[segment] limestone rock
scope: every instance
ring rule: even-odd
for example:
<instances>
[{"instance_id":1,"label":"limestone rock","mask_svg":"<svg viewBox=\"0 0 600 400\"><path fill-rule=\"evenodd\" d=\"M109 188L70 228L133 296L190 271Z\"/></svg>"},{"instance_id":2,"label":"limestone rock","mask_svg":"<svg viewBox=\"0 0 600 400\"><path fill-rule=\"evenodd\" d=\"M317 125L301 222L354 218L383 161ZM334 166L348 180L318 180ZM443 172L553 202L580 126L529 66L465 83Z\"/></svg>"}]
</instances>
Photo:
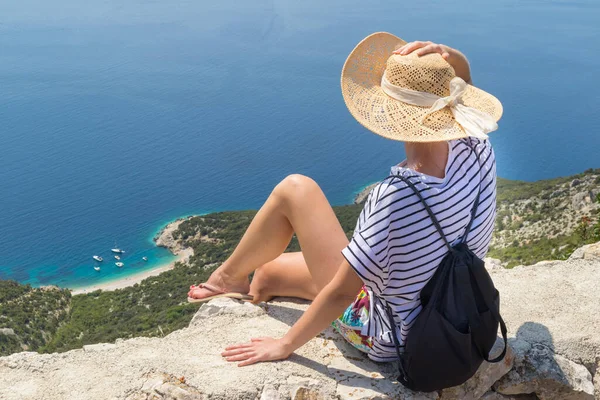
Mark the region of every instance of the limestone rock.
<instances>
[{"instance_id":1,"label":"limestone rock","mask_svg":"<svg viewBox=\"0 0 600 400\"><path fill-rule=\"evenodd\" d=\"M568 260L552 264L531 266L519 268L489 271L496 287L500 293L501 306L500 311L507 325L509 335L532 344L539 343L546 345L556 353L591 369L600 353L600 277L600 262L593 260ZM517 352L512 342L513 351Z\"/></svg>"},{"instance_id":2,"label":"limestone rock","mask_svg":"<svg viewBox=\"0 0 600 400\"><path fill-rule=\"evenodd\" d=\"M573 179L570 184L570 187L574 187L579 185L583 182L579 179Z\"/></svg>"},{"instance_id":3,"label":"limestone rock","mask_svg":"<svg viewBox=\"0 0 600 400\"><path fill-rule=\"evenodd\" d=\"M596 364L595 369L595 374L593 379L594 385L594 394L596 399L600 399L600 356L599 359Z\"/></svg>"},{"instance_id":4,"label":"limestone rock","mask_svg":"<svg viewBox=\"0 0 600 400\"><path fill-rule=\"evenodd\" d=\"M259 400L282 400L281 396L277 390L274 385L269 384L264 386Z\"/></svg>"},{"instance_id":5,"label":"limestone rock","mask_svg":"<svg viewBox=\"0 0 600 400\"><path fill-rule=\"evenodd\" d=\"M534 393L542 400L551 399L580 400L594 400L594 389L590 372L583 366L575 363L562 356L553 353L550 348L542 344L533 344L528 350L526 345L518 349L526 353L519 353L515 358L515 368L493 385L495 392L507 395L529 394Z\"/></svg>"},{"instance_id":6,"label":"limestone rock","mask_svg":"<svg viewBox=\"0 0 600 400\"><path fill-rule=\"evenodd\" d=\"M485 267L486 269L491 270L503 269L502 263L501 260L489 257L484 258Z\"/></svg>"},{"instance_id":7,"label":"limestone rock","mask_svg":"<svg viewBox=\"0 0 600 400\"><path fill-rule=\"evenodd\" d=\"M104 343L100 343L98 344L88 345L84 345L83 347L83 351L86 352L96 352L110 350L116 348L116 344Z\"/></svg>"},{"instance_id":8,"label":"limestone rock","mask_svg":"<svg viewBox=\"0 0 600 400\"><path fill-rule=\"evenodd\" d=\"M125 400L209 400L207 396L196 389L186 384L184 377L178 378L172 375L166 374L148 374L146 380L140 389L127 396Z\"/></svg>"},{"instance_id":9,"label":"limestone rock","mask_svg":"<svg viewBox=\"0 0 600 400\"><path fill-rule=\"evenodd\" d=\"M583 259L512 269L492 269L490 274L501 294L501 312L508 326L514 364L513 369L496 383L497 391L489 392L492 382L504 373L508 365L483 366L472 380L459 387L436 393L414 393L396 382L396 366L391 363L374 363L329 328L300 348L288 360L272 363L262 363L242 368L225 361L220 354L227 345L246 342L251 338L263 336L282 337L309 306L307 302L279 298L272 302L258 306L229 299L216 299L200 307L189 326L161 338L139 338L117 340L114 344L99 344L58 354L19 353L0 358L0 396L1 400L66 399L204 399L218 400L235 399L246 400L337 399L396 399L401 400L483 396L488 400L522 399L520 392L543 398L590 399L594 390L590 374L585 367L594 373L598 390L600 338L600 261Z\"/></svg>"},{"instance_id":10,"label":"limestone rock","mask_svg":"<svg viewBox=\"0 0 600 400\"><path fill-rule=\"evenodd\" d=\"M12 336L16 336L16 335L13 329L9 328L0 328L0 335Z\"/></svg>"},{"instance_id":11,"label":"limestone rock","mask_svg":"<svg viewBox=\"0 0 600 400\"><path fill-rule=\"evenodd\" d=\"M577 211L581 210L586 206L591 203L591 200L589 196L589 192L585 191L586 192L579 192L572 196L572 205L573 209Z\"/></svg>"},{"instance_id":12,"label":"limestone rock","mask_svg":"<svg viewBox=\"0 0 600 400\"><path fill-rule=\"evenodd\" d=\"M491 387L497 381L510 371L513 366L514 360L514 354L509 345L505 356L503 360L497 363L489 363L484 361L473 377L463 384L455 387L444 389L441 393L440 399L447 400L477 400L487 392ZM490 353L492 357L498 356L504 345L503 340L499 336Z\"/></svg>"},{"instance_id":13,"label":"limestone rock","mask_svg":"<svg viewBox=\"0 0 600 400\"><path fill-rule=\"evenodd\" d=\"M553 191L550 195L549 197L552 198L564 197L565 196L568 194L568 190L562 189L558 189L560 190Z\"/></svg>"},{"instance_id":14,"label":"limestone rock","mask_svg":"<svg viewBox=\"0 0 600 400\"><path fill-rule=\"evenodd\" d=\"M486 393L479 399L482 400L536 400L538 399L536 395L534 394L530 394L514 396L508 396L492 391L490 391Z\"/></svg>"},{"instance_id":15,"label":"limestone rock","mask_svg":"<svg viewBox=\"0 0 600 400\"><path fill-rule=\"evenodd\" d=\"M228 314L240 317L254 317L266 314L265 310L257 305L228 298L217 298L207 303L202 304L202 305L191 321L190 325L202 324L204 319L212 316Z\"/></svg>"},{"instance_id":16,"label":"limestone rock","mask_svg":"<svg viewBox=\"0 0 600 400\"><path fill-rule=\"evenodd\" d=\"M585 259L586 260L600 260L600 242L596 243L583 246L574 251L569 258L569 260Z\"/></svg>"},{"instance_id":17,"label":"limestone rock","mask_svg":"<svg viewBox=\"0 0 600 400\"><path fill-rule=\"evenodd\" d=\"M379 182L377 182L370 185L369 185L363 189L355 196L354 201L355 204L360 204L364 202L368 197L368 196L373 189L373 188L377 186Z\"/></svg>"},{"instance_id":18,"label":"limestone rock","mask_svg":"<svg viewBox=\"0 0 600 400\"><path fill-rule=\"evenodd\" d=\"M164 247L170 250L173 254L178 255L182 248L181 243L173 237L173 234L186 219L187 218L183 218L177 220L170 223L161 230L154 239L156 245L160 247Z\"/></svg>"}]
</instances>

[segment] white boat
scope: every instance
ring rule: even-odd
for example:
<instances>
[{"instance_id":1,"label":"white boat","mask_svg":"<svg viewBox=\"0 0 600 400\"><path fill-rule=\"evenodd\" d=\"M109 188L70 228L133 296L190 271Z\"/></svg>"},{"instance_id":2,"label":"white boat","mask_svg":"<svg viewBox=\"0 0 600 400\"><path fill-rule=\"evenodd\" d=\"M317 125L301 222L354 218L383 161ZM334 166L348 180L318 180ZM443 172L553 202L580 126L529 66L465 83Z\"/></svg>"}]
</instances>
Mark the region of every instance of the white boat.
<instances>
[{"instance_id":1,"label":"white boat","mask_svg":"<svg viewBox=\"0 0 600 400\"><path fill-rule=\"evenodd\" d=\"M114 248L110 250L114 253L122 254L126 252L125 251L121 249L117 248Z\"/></svg>"},{"instance_id":2,"label":"white boat","mask_svg":"<svg viewBox=\"0 0 600 400\"><path fill-rule=\"evenodd\" d=\"M94 255L92 258L97 261L100 262L104 261L102 260L104 259L100 256Z\"/></svg>"},{"instance_id":3,"label":"white boat","mask_svg":"<svg viewBox=\"0 0 600 400\"><path fill-rule=\"evenodd\" d=\"M124 265L125 264L121 262L117 262L114 264L118 267L123 267Z\"/></svg>"},{"instance_id":4,"label":"white boat","mask_svg":"<svg viewBox=\"0 0 600 400\"><path fill-rule=\"evenodd\" d=\"M98 266L94 266L94 270L99 271L100 271L101 268Z\"/></svg>"},{"instance_id":5,"label":"white boat","mask_svg":"<svg viewBox=\"0 0 600 400\"><path fill-rule=\"evenodd\" d=\"M121 259L120 256L116 255L113 257L117 260L120 260Z\"/></svg>"},{"instance_id":6,"label":"white boat","mask_svg":"<svg viewBox=\"0 0 600 400\"><path fill-rule=\"evenodd\" d=\"M143 258L142 256L143 261L148 261L148 257L144 256Z\"/></svg>"}]
</instances>

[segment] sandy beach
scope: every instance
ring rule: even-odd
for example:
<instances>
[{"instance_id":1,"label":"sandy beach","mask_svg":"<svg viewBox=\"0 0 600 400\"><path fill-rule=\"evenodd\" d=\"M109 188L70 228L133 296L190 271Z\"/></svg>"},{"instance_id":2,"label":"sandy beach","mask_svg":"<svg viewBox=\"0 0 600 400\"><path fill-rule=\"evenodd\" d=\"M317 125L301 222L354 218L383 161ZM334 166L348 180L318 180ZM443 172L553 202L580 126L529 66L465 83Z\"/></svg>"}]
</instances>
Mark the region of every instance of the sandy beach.
<instances>
[{"instance_id":1,"label":"sandy beach","mask_svg":"<svg viewBox=\"0 0 600 400\"><path fill-rule=\"evenodd\" d=\"M187 260L193 253L193 249L189 248L179 250L176 260L170 263L150 270L144 271L128 276L128 277L100 284L88 286L79 287L71 289L73 295L80 294L89 293L97 290L110 291L131 286L149 277L158 275L163 272L173 269L176 262Z\"/></svg>"}]
</instances>

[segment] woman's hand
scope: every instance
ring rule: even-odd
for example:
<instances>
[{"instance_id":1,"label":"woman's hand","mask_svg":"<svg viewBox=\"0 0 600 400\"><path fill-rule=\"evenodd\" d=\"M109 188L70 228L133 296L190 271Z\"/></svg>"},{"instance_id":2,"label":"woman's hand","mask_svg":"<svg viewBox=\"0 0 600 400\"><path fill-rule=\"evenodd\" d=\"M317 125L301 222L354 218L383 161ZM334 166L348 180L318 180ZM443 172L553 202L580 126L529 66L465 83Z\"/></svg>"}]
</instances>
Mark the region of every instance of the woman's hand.
<instances>
[{"instance_id":1,"label":"woman's hand","mask_svg":"<svg viewBox=\"0 0 600 400\"><path fill-rule=\"evenodd\" d=\"M227 347L221 355L229 362L242 361L237 365L241 367L261 362L287 359L293 352L288 345L285 344L282 339L277 339L265 337L254 338L248 343L233 345Z\"/></svg>"},{"instance_id":2,"label":"woman's hand","mask_svg":"<svg viewBox=\"0 0 600 400\"><path fill-rule=\"evenodd\" d=\"M467 83L471 83L470 67L467 58L459 51L446 45L434 43L427 41L414 41L408 43L394 51L394 54L406 55L415 51L418 56L434 53L438 53L454 68L456 75L466 81Z\"/></svg>"}]
</instances>

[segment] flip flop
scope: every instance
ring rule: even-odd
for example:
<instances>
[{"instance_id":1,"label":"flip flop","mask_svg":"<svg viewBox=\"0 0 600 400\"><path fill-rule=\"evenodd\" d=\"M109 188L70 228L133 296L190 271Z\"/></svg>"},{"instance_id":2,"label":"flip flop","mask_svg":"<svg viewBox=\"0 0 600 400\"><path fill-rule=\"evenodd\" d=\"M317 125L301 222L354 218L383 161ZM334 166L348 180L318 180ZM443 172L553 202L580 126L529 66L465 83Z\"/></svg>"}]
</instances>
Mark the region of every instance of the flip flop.
<instances>
[{"instance_id":1,"label":"flip flop","mask_svg":"<svg viewBox=\"0 0 600 400\"><path fill-rule=\"evenodd\" d=\"M198 288L203 288L215 293L216 294L206 297L197 299L189 297L187 299L189 303L201 303L209 301L216 298L229 298L241 300L246 301L253 301L253 296L251 296L239 293L229 292L225 292L209 284L205 283L202 283L196 286ZM192 289L192 287L189 288Z\"/></svg>"}]
</instances>

